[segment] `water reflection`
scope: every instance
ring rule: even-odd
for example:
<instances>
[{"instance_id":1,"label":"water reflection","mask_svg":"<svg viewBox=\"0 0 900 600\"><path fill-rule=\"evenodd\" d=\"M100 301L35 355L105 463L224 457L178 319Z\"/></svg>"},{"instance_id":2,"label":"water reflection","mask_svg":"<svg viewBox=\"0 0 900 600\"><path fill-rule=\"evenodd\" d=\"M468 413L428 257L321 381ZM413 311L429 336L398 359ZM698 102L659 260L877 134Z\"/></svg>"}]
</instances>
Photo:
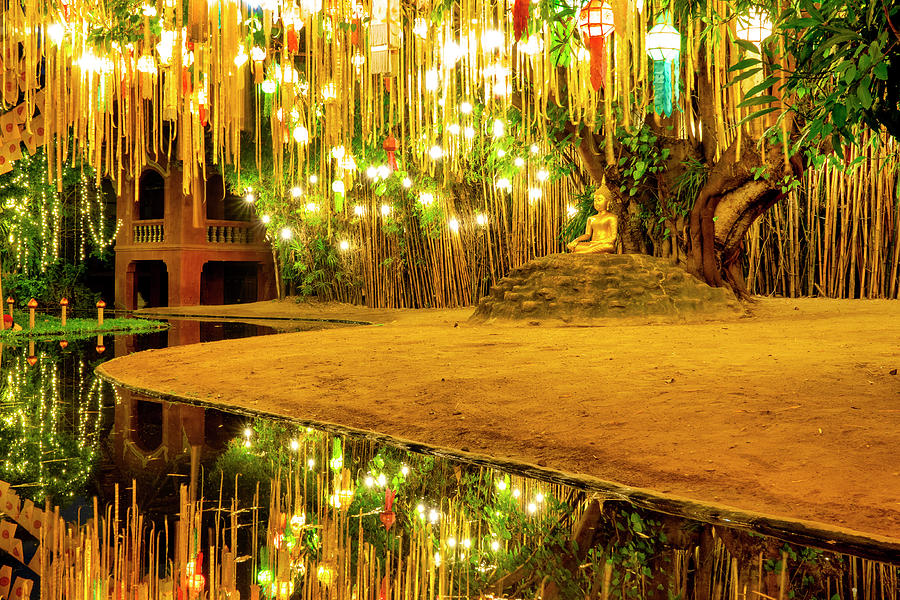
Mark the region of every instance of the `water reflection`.
<instances>
[{"instance_id":1,"label":"water reflection","mask_svg":"<svg viewBox=\"0 0 900 600\"><path fill-rule=\"evenodd\" d=\"M9 490L0 483L0 509L9 518L0 525L0 596L9 596L3 582L35 581L32 597L219 598L363 599L504 598L704 599L794 598L887 600L897 597L898 567L818 550L635 507L623 501L474 464L456 463L367 439L337 435L292 424L164 401L99 383L92 368L105 359L141 349L271 332L265 328L181 321L167 332L114 338L101 356L93 340L3 350L0 411L2 480L14 484ZM41 511L45 494L60 511Z\"/></svg>"}]
</instances>

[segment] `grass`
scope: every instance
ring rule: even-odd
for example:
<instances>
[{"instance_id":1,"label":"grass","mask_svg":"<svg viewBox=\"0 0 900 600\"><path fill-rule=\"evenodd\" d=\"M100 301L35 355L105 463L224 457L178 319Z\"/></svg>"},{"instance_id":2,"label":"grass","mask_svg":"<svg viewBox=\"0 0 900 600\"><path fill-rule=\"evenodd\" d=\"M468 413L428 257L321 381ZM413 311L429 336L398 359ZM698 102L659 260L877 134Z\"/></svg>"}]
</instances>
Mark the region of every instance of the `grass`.
<instances>
[{"instance_id":1,"label":"grass","mask_svg":"<svg viewBox=\"0 0 900 600\"><path fill-rule=\"evenodd\" d=\"M12 342L37 338L44 339L70 339L108 333L116 333L120 332L137 333L148 332L166 328L168 324L164 322L137 318L105 318L102 326L98 326L97 320L89 318L68 318L64 328L59 318L47 315L36 314L34 328L29 330L27 313L23 311L16 314L16 322L23 327L19 332L8 329L0 331L0 341L7 342Z\"/></svg>"}]
</instances>

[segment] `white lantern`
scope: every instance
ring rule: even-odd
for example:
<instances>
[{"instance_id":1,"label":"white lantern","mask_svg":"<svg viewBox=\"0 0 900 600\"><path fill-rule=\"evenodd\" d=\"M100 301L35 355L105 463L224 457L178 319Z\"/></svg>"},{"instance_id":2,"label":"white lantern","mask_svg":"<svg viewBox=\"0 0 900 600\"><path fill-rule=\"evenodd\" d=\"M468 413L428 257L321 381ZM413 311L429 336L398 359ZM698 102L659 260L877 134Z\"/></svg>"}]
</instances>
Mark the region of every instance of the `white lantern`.
<instances>
[{"instance_id":1,"label":"white lantern","mask_svg":"<svg viewBox=\"0 0 900 600\"><path fill-rule=\"evenodd\" d=\"M648 56L655 61L674 61L678 59L681 47L681 37L679 32L671 25L667 23L658 23L646 34L646 44Z\"/></svg>"}]
</instances>

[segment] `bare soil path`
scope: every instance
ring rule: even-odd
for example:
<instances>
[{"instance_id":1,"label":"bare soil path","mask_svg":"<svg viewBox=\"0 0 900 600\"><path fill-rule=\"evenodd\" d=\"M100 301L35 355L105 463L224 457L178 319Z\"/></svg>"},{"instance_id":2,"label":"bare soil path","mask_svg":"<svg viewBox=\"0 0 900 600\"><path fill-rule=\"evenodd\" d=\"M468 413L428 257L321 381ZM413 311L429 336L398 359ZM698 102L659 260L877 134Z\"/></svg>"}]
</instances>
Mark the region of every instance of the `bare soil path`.
<instances>
[{"instance_id":1,"label":"bare soil path","mask_svg":"<svg viewBox=\"0 0 900 600\"><path fill-rule=\"evenodd\" d=\"M176 309L183 314L366 320L378 325L285 334L151 351L109 361L100 368L106 375L130 385L199 400L372 431L429 444L508 459L762 513L831 524L900 542L900 306L900 302L811 299L762 299L750 306L750 318L697 324L588 327L471 326L465 323L472 308L448 310L375 310L335 304L298 304L290 300L235 306Z\"/></svg>"}]
</instances>

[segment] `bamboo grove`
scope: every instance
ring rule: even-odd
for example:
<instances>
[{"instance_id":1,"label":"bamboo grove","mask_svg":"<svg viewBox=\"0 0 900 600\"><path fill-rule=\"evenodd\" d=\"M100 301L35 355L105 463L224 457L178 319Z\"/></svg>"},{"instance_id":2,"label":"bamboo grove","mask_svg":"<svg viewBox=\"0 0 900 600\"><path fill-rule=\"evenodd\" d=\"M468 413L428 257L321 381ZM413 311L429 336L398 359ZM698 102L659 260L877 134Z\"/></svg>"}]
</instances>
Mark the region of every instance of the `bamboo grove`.
<instances>
[{"instance_id":1,"label":"bamboo grove","mask_svg":"<svg viewBox=\"0 0 900 600\"><path fill-rule=\"evenodd\" d=\"M748 1L675 2L624 0L601 5L606 26L600 46L579 24L581 7L565 2L390 0L237 3L230 0L4 1L1 84L3 88L4 170L12 167L22 150L46 146L48 180L62 187L63 166L79 157L94 169L94 178L137 179L148 162L176 164L183 192L199 205L208 171L224 172L232 188L252 203L279 255L283 272L298 291L378 306L453 306L471 304L511 268L531 258L562 250L561 232L589 210L580 200L622 159L618 139L652 122L674 140L704 141L717 161L731 145L749 139L762 157L773 144L792 154L784 82L792 62L782 35L763 39L765 13ZM812 194L802 219L790 203L776 209L748 240L750 281L758 293L897 296L896 271L890 269L864 284L850 283L849 274L879 256L896 256L896 203L890 203L896 163L879 170L881 205L848 209L847 186L806 176L833 215L820 232ZM867 209L880 220L869 229L854 218ZM669 45L651 44L647 34L662 27ZM707 81L714 92L708 105L694 101ZM770 225L790 242L774 248ZM843 219L857 227L848 247ZM789 230L778 215L792 209ZM584 129L598 134L581 144ZM888 158L895 146L878 151Z\"/></svg>"}]
</instances>

